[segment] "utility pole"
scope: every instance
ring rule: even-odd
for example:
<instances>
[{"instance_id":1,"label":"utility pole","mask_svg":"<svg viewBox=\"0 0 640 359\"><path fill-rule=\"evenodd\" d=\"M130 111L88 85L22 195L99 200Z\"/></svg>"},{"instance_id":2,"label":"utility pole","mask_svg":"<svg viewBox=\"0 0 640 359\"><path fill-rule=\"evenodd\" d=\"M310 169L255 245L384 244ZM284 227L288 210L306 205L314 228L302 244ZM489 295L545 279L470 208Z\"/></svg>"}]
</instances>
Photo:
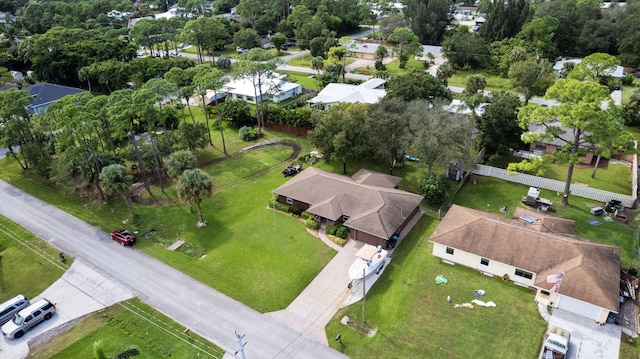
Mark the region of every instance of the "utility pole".
<instances>
[{"instance_id":1,"label":"utility pole","mask_svg":"<svg viewBox=\"0 0 640 359\"><path fill-rule=\"evenodd\" d=\"M236 355L239 353L241 354L241 358L243 359L247 359L246 358L244 350L244 346L248 343L244 342L243 344L243 338L244 338L246 334L241 335L237 333L238 332L234 330L234 333L236 338L238 342L238 351L236 351L234 355Z\"/></svg>"}]
</instances>

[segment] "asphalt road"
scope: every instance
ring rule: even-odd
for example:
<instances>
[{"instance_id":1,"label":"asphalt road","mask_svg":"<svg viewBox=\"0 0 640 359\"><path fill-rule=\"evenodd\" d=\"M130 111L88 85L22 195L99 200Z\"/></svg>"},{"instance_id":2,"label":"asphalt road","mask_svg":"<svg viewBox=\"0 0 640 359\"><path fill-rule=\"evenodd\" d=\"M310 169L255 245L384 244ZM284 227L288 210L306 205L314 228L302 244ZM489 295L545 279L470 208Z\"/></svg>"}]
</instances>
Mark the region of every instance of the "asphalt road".
<instances>
[{"instance_id":1,"label":"asphalt road","mask_svg":"<svg viewBox=\"0 0 640 359\"><path fill-rule=\"evenodd\" d=\"M246 335L245 351L247 358L305 358L314 359L347 358L343 354L309 339L283 324L223 295L175 269L133 248L121 246L102 231L42 201L27 194L0 180L0 213L26 228L61 250L81 260L106 277L122 285L148 304L232 354L238 349L234 331Z\"/></svg>"}]
</instances>

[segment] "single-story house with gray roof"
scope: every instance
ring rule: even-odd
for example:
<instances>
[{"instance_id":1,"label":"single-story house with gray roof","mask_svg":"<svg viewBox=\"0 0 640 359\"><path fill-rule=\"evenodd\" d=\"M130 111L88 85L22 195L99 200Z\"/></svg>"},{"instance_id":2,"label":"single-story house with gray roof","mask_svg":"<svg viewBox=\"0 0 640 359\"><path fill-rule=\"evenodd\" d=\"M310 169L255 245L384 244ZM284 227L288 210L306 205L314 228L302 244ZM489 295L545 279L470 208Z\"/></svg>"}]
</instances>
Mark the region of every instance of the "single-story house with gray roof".
<instances>
[{"instance_id":1,"label":"single-story house with gray roof","mask_svg":"<svg viewBox=\"0 0 640 359\"><path fill-rule=\"evenodd\" d=\"M28 105L26 107L27 111L32 115L37 114L43 115L45 112L48 106L66 96L83 92L87 90L67 86L45 83L38 83L26 87L21 90L28 92L33 97L33 101Z\"/></svg>"},{"instance_id":2,"label":"single-story house with gray roof","mask_svg":"<svg viewBox=\"0 0 640 359\"><path fill-rule=\"evenodd\" d=\"M360 168L352 177L332 173L311 167L306 169L273 191L278 196L277 201L295 206L317 216L321 222L329 225L342 224L350 229L350 238L377 246L380 245L386 248L391 238L400 233L419 210L419 204L423 200L423 196L403 191L396 188L402 178Z\"/></svg>"},{"instance_id":3,"label":"single-story house with gray roof","mask_svg":"<svg viewBox=\"0 0 640 359\"><path fill-rule=\"evenodd\" d=\"M453 205L429 239L433 244L433 255L450 264L459 264L476 269L487 275L501 277L506 281L513 281L519 285L535 289L537 302L574 313L604 324L610 316L615 316L619 311L620 271L620 248L574 237L575 222L519 208L515 211L513 219L459 206Z\"/></svg>"}]
</instances>

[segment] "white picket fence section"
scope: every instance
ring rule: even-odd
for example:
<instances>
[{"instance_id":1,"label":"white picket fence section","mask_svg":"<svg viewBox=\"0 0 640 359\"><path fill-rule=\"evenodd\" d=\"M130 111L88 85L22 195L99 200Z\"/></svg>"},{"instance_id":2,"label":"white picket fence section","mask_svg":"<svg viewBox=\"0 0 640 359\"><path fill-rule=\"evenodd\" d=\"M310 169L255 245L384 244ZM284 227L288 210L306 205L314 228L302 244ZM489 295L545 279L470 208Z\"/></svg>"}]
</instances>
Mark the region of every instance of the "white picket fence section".
<instances>
[{"instance_id":1,"label":"white picket fence section","mask_svg":"<svg viewBox=\"0 0 640 359\"><path fill-rule=\"evenodd\" d=\"M534 187L546 189L562 193L564 190L565 183L561 181L553 180L525 174L514 172L510 172L504 169L478 164L473 173L479 175L488 176L501 179L507 181L523 184ZM607 202L611 200L619 200L626 207L635 207L637 192L637 164L634 159L632 190L633 195L625 195L597 189L571 183L570 190L571 195L603 202Z\"/></svg>"}]
</instances>

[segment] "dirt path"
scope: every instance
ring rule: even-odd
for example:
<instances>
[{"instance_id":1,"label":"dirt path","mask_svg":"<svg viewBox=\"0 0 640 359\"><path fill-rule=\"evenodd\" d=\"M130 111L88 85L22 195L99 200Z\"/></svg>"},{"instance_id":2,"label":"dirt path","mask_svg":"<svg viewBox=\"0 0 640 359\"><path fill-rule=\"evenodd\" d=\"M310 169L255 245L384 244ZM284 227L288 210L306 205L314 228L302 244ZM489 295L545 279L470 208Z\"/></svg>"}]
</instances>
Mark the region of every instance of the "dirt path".
<instances>
[{"instance_id":1,"label":"dirt path","mask_svg":"<svg viewBox=\"0 0 640 359\"><path fill-rule=\"evenodd\" d=\"M275 166L266 170L257 173L252 176L248 177L227 185L215 188L213 193L217 193L224 190L231 188L249 181L263 176L286 163L291 161L299 156L301 152L301 147L298 145L293 143L282 141L268 140L244 148L234 152L207 162L200 165L200 168L206 167L237 156L245 152L259 149L271 146L286 146L292 148L293 152L288 158ZM178 202L178 199L153 199L142 197L140 192L144 190L144 183L134 183L129 191L131 200L136 204L149 205L165 205Z\"/></svg>"}]
</instances>

